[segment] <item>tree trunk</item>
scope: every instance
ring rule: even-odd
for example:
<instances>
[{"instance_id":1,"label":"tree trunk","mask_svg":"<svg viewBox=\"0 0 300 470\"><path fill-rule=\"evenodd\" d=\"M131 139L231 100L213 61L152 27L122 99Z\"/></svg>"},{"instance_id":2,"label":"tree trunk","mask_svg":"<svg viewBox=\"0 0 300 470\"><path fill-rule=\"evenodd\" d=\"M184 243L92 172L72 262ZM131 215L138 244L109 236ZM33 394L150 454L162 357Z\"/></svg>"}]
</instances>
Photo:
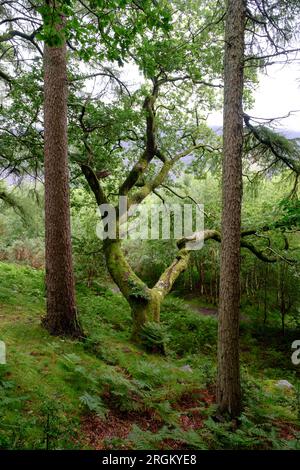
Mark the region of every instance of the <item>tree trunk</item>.
<instances>
[{"instance_id":1,"label":"tree trunk","mask_svg":"<svg viewBox=\"0 0 300 470\"><path fill-rule=\"evenodd\" d=\"M239 365L239 313L240 291L240 242L242 187L242 157L243 135L243 112L242 108L245 11L245 2L241 0L227 0L227 9L225 35L224 81L224 114L223 137L223 196L221 250L218 344L218 373L217 396L220 413L227 413L232 417L240 415L241 405L240 372Z\"/></svg>"},{"instance_id":2,"label":"tree trunk","mask_svg":"<svg viewBox=\"0 0 300 470\"><path fill-rule=\"evenodd\" d=\"M58 335L81 336L82 332L77 320L71 242L70 218L69 185L67 135L67 92L66 45L64 41L59 47L51 47L45 44L44 55L44 132L45 146L44 150L45 158L45 202L46 274L47 312L42 323L51 334ZM57 25L60 30L62 25Z\"/></svg>"},{"instance_id":3,"label":"tree trunk","mask_svg":"<svg viewBox=\"0 0 300 470\"><path fill-rule=\"evenodd\" d=\"M132 340L138 343L141 342L141 334L144 326L148 321L160 323L160 309L161 303L164 298L170 291L174 283L180 274L187 268L190 256L188 251L184 249L180 250L176 258L160 277L158 281L152 289L148 288L146 284L136 275L127 261L123 252L120 240L112 240L106 239L104 242L104 251L109 272L115 282L130 305L131 309L133 323L132 332Z\"/></svg>"},{"instance_id":4,"label":"tree trunk","mask_svg":"<svg viewBox=\"0 0 300 470\"><path fill-rule=\"evenodd\" d=\"M267 321L267 282L268 274L268 270L266 267L265 271L264 282L264 318L263 323L265 328Z\"/></svg>"},{"instance_id":5,"label":"tree trunk","mask_svg":"<svg viewBox=\"0 0 300 470\"><path fill-rule=\"evenodd\" d=\"M159 306L155 307L155 302L152 294L152 290L136 275L127 261L123 252L120 240L110 240L108 239L104 241L104 251L108 270L114 281L118 286L131 307L133 324L132 337L134 341L139 342L140 337L140 333L144 324L148 321L159 321Z\"/></svg>"},{"instance_id":6,"label":"tree trunk","mask_svg":"<svg viewBox=\"0 0 300 470\"><path fill-rule=\"evenodd\" d=\"M285 284L284 280L285 278L284 267L282 263L280 265L280 304L281 322L282 334L284 337L285 333L285 320L286 310L285 291Z\"/></svg>"}]
</instances>

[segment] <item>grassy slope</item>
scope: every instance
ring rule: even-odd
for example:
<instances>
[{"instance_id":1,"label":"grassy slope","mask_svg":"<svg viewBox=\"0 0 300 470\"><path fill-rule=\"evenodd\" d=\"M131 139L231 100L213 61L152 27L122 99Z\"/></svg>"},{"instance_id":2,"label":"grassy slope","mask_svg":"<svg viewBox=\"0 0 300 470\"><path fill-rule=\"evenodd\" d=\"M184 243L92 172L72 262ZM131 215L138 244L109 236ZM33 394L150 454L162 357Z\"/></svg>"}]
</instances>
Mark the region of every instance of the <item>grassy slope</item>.
<instances>
[{"instance_id":1,"label":"grassy slope","mask_svg":"<svg viewBox=\"0 0 300 470\"><path fill-rule=\"evenodd\" d=\"M294 370L290 362L289 343L276 342L274 338L254 338L250 326L243 327L242 346L242 380L245 410L238 428L235 423L216 423L212 418L215 412L214 395L216 344L216 320L201 316L187 308L183 301L170 297L165 303L162 315L169 337L168 356L164 357L149 354L130 343L130 312L122 297L106 289L92 292L81 286L78 290L78 302L82 321L87 334L87 341L79 342L49 336L39 325L44 308L43 272L0 262L0 340L6 341L8 365L0 365L0 448L24 448L29 449L52 448L204 448L300 448L297 392L281 392L274 385L276 380L287 379L296 386L298 370Z\"/></svg>"}]
</instances>

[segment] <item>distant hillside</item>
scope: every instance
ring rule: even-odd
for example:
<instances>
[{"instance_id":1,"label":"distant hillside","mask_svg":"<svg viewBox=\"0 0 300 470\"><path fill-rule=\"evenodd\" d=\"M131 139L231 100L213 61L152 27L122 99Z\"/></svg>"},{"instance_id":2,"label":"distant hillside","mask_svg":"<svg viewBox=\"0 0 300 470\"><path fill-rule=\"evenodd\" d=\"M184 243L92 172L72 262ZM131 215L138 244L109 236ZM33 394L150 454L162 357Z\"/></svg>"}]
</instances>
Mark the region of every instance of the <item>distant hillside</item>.
<instances>
[{"instance_id":1,"label":"distant hillside","mask_svg":"<svg viewBox=\"0 0 300 470\"><path fill-rule=\"evenodd\" d=\"M277 132L285 136L286 138L291 139L300 138L300 127L299 125L299 130L281 128L275 129ZM221 135L222 133L222 126L213 125L211 127L215 132L217 135Z\"/></svg>"}]
</instances>

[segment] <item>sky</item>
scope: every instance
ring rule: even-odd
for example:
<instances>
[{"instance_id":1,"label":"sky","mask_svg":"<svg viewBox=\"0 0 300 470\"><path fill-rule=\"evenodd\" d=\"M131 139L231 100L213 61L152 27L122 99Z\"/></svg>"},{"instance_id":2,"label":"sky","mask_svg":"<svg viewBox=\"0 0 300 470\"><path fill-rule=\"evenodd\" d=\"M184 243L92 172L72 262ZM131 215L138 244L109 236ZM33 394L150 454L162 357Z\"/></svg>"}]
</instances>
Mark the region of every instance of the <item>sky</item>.
<instances>
[{"instance_id":1,"label":"sky","mask_svg":"<svg viewBox=\"0 0 300 470\"><path fill-rule=\"evenodd\" d=\"M260 73L259 78L259 82L254 93L254 97L255 103L252 109L245 110L250 116L261 118L272 118L285 116L292 111L294 111L290 116L279 121L277 125L278 130L286 131L289 137L300 136L300 63L299 59L292 63L283 65L275 64L267 67L266 73ZM128 84L130 89L134 90L143 82L143 78L135 65L128 63L121 72L121 78ZM213 128L222 126L222 111L210 112L208 119L208 124ZM86 86L87 91L92 92L102 88L101 83L101 78L89 80ZM109 94L106 99L110 103L111 97Z\"/></svg>"},{"instance_id":2,"label":"sky","mask_svg":"<svg viewBox=\"0 0 300 470\"><path fill-rule=\"evenodd\" d=\"M278 124L278 129L283 129L288 131L292 134L296 134L300 136L300 63L296 62L288 65L272 65L268 67L267 74L260 74L259 83L254 93L255 103L252 109L245 111L251 116L263 118L270 118L284 116L293 111L297 111L287 118L281 120ZM215 112L210 114L208 122L213 126L222 126L222 112Z\"/></svg>"},{"instance_id":3,"label":"sky","mask_svg":"<svg viewBox=\"0 0 300 470\"><path fill-rule=\"evenodd\" d=\"M254 98L255 102L253 108L244 110L251 116L261 118L273 118L285 116L292 111L294 111L289 117L276 121L276 126L279 130L286 131L289 137L300 136L300 61L296 61L290 64L276 64L268 66L266 72L259 75L259 82L254 93ZM124 80L135 88L137 83L141 83L143 79L134 65L127 64L122 74ZM213 127L222 127L222 111L211 112L208 118L208 124Z\"/></svg>"}]
</instances>

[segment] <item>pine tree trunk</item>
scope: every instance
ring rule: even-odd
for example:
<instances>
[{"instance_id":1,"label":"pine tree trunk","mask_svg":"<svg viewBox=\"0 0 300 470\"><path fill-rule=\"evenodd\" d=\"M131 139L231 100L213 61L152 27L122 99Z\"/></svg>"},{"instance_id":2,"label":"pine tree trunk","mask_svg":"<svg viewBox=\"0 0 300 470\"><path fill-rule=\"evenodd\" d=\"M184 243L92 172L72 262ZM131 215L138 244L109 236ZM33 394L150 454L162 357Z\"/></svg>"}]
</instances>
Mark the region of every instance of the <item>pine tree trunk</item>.
<instances>
[{"instance_id":1,"label":"pine tree trunk","mask_svg":"<svg viewBox=\"0 0 300 470\"><path fill-rule=\"evenodd\" d=\"M263 323L265 328L267 321L267 284L268 274L268 270L266 267L265 271L264 282L264 318Z\"/></svg>"},{"instance_id":2,"label":"pine tree trunk","mask_svg":"<svg viewBox=\"0 0 300 470\"><path fill-rule=\"evenodd\" d=\"M71 242L69 190L67 128L67 93L66 46L64 42L60 47L51 47L45 44L44 55L44 132L45 146L44 150L45 162L45 201L46 275L47 309L46 315L43 320L43 324L51 334L58 335L80 336L82 333L77 320Z\"/></svg>"},{"instance_id":3,"label":"pine tree trunk","mask_svg":"<svg viewBox=\"0 0 300 470\"><path fill-rule=\"evenodd\" d=\"M218 373L217 396L220 413L228 413L231 417L240 415L241 405L240 375L239 362L239 313L240 291L240 241L241 219L242 183L243 116L242 111L243 78L244 35L245 21L245 2L241 0L228 0L225 33L224 82L224 115L223 138L223 194L221 252L218 342Z\"/></svg>"},{"instance_id":4,"label":"pine tree trunk","mask_svg":"<svg viewBox=\"0 0 300 470\"><path fill-rule=\"evenodd\" d=\"M281 322L282 334L284 337L285 333L285 320L286 310L285 291L285 285L284 281L285 277L284 268L283 264L281 262L280 269L280 302Z\"/></svg>"}]
</instances>

